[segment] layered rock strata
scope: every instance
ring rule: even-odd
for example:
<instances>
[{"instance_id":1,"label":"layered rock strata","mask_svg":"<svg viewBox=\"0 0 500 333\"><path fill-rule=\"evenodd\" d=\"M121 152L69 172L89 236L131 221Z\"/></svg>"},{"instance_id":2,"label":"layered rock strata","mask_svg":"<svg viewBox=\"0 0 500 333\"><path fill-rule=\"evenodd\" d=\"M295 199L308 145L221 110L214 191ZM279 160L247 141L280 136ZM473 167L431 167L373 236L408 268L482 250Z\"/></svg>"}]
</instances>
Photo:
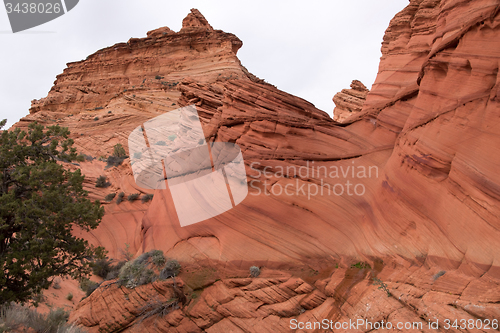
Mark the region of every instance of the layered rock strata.
<instances>
[{"instance_id":1,"label":"layered rock strata","mask_svg":"<svg viewBox=\"0 0 500 333\"><path fill-rule=\"evenodd\" d=\"M212 28L196 9L191 12L177 34L166 27L150 32L146 38L134 39L99 51L83 61L69 64L45 99L34 102L29 114L15 126L23 127L35 120L48 125L69 126L78 149L89 156L88 161L70 167L82 169L92 198L102 199L107 211L99 229L81 236L107 248L111 257L120 258L125 248L136 254L158 248L187 267L196 266L196 270L182 273L187 293L199 292L198 300L168 315L168 327L180 331L254 332L290 330L285 324L292 319L323 318L342 321L350 318L423 322L448 319L494 319L499 314L500 180L495 169L500 162L498 79L500 26L499 1L414 0L392 20L384 37L379 74L360 111L339 124L307 101L283 92L248 73L235 55L242 42L233 35ZM126 146L129 132L149 119L182 106L196 105L207 141L235 142L243 151L250 194L239 206L204 222L185 227L179 225L169 190L144 190L135 185L128 159L118 167L108 167L102 159L110 154L115 143ZM110 304L104 304L98 293L80 304L70 320L104 332L105 323L122 321L113 316L124 291L113 286ZM105 194L123 192L155 193L152 203L105 201ZM132 330L144 324L136 310L140 302L124 313L131 321L116 328ZM263 276L255 280L246 280L250 265L263 267ZM220 277L188 280L195 272L221 271ZM95 189L95 179L103 173L112 183L107 189ZM390 293L372 286L380 280ZM292 289L298 277L305 282ZM214 296L221 287L222 300ZM153 293L152 285L140 288ZM94 308L102 309L97 317L92 312ZM276 273L266 277L265 269ZM148 330L159 329L151 323Z\"/></svg>"},{"instance_id":2,"label":"layered rock strata","mask_svg":"<svg viewBox=\"0 0 500 333\"><path fill-rule=\"evenodd\" d=\"M364 84L357 80L353 80L350 86L350 89L344 89L340 92L335 95L332 99L336 106L333 112L333 119L338 122L343 122L352 115L361 111L369 91Z\"/></svg>"}]
</instances>

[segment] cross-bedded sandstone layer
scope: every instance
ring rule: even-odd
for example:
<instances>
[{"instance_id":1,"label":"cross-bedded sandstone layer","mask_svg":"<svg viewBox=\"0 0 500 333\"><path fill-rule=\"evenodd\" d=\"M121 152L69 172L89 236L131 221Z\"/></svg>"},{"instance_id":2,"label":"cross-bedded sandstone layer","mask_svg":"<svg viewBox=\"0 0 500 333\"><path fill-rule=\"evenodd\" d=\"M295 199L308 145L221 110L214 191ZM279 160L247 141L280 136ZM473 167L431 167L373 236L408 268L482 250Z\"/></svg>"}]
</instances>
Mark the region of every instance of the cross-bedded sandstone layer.
<instances>
[{"instance_id":1,"label":"cross-bedded sandstone layer","mask_svg":"<svg viewBox=\"0 0 500 333\"><path fill-rule=\"evenodd\" d=\"M84 236L93 243L106 246L111 257L119 258L126 243L134 254L160 248L187 268L180 275L189 303L164 317L145 320L139 311L145 294L168 295L168 282L127 290L111 284L80 303L71 318L94 331L116 329L140 330L240 332L288 331L290 319L326 318L340 321L352 318L423 322L448 319L492 319L500 317L499 222L500 179L496 171L500 161L500 123L499 92L500 22L498 1L414 0L391 21L384 38L379 74L360 111L340 125L307 101L283 92L249 73L235 55L242 42L234 36L212 28L196 9L191 12L177 33L165 27L152 31L147 36L101 50L82 61L69 64L45 99L34 101L30 113L15 126L25 126L32 121L69 126L79 150L94 158L109 156L115 143L126 145L129 132L145 121L181 106L196 105L208 141L234 142L241 147L246 164L250 194L238 207L204 222L186 227L179 226L169 190L156 190L152 203L104 201L107 193L154 193L137 187L127 159L121 166L105 168L106 163L95 159L71 166L83 169L91 197L103 200L107 210L100 228ZM95 179L105 173L112 185L103 189L94 188ZM254 280L247 278L250 265L263 266L262 276ZM123 294L137 294L136 302L125 306ZM377 287L380 280L390 293Z\"/></svg>"}]
</instances>

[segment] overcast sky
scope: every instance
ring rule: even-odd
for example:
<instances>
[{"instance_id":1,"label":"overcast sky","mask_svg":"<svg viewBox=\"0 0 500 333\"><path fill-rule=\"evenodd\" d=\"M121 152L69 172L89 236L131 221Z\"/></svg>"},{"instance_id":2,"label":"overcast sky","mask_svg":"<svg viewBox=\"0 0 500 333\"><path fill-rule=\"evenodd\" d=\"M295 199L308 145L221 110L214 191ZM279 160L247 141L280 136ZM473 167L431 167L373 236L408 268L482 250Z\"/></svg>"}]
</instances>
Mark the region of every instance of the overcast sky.
<instances>
[{"instance_id":1,"label":"overcast sky","mask_svg":"<svg viewBox=\"0 0 500 333\"><path fill-rule=\"evenodd\" d=\"M8 127L27 114L32 100L45 97L53 84L55 77L63 71L67 63L84 59L99 49L121 42L125 42L131 37L145 37L147 31L166 26L177 32L181 27L182 21L192 7L199 9L213 27L237 35L244 43L238 54L239 58L249 71L275 85L280 89L306 99L331 115L334 107L332 100L334 94L344 88L348 88L352 79L359 79L370 88L377 74L382 38L391 18L408 4L408 0L393 0L265 1L221 1L205 0L196 1L142 0L80 0L79 4L65 15L45 24L26 31L12 34L5 8L0 8L0 119L8 118Z\"/></svg>"}]
</instances>

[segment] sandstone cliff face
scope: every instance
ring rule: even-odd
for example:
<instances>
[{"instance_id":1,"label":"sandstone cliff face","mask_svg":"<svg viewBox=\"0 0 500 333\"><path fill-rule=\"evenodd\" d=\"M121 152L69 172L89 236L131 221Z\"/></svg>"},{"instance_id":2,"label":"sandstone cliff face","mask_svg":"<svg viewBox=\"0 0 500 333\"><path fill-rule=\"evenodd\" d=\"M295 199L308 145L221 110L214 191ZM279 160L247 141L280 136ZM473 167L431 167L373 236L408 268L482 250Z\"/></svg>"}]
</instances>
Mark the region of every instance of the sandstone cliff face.
<instances>
[{"instance_id":1,"label":"sandstone cliff face","mask_svg":"<svg viewBox=\"0 0 500 333\"><path fill-rule=\"evenodd\" d=\"M354 114L360 112L362 108L367 96L369 91L364 84L357 80L353 80L350 86L350 89L344 89L333 97L333 101L336 106L333 113L333 119L341 123Z\"/></svg>"},{"instance_id":2,"label":"sandstone cliff face","mask_svg":"<svg viewBox=\"0 0 500 333\"><path fill-rule=\"evenodd\" d=\"M258 278L243 277L215 279L223 274L225 268L213 266L209 269L188 270L180 275L192 279L185 282L177 277L176 282L187 296L186 303L180 304L174 296L173 280L156 282L133 289L122 288L113 282L106 282L89 297L82 301L71 315L71 320L76 324L86 327L89 332L111 332L125 329L130 332L283 332L295 331L298 323L316 322L327 318L334 331L347 331L334 325L348 322L364 319L357 332L372 331L371 324L392 322L395 330L401 332L413 331L408 326L397 329L398 323L409 325L416 331L437 331L429 328L429 322L439 320L442 329L447 318L474 320L481 318L498 318L500 310L493 300L498 300L498 290L483 279L479 279L462 270L440 271L410 264L402 260L387 263L392 267L377 273L383 263L379 262L373 267L345 267L320 271L278 271L264 270ZM378 279L400 281L390 282L383 288L373 280L376 274ZM199 284L200 289L194 290L187 285ZM325 328L317 331L329 332L333 331ZM478 303L478 297L488 302ZM232 269L233 274L242 273Z\"/></svg>"},{"instance_id":3,"label":"sandstone cliff face","mask_svg":"<svg viewBox=\"0 0 500 333\"><path fill-rule=\"evenodd\" d=\"M384 38L379 74L360 111L340 125L306 101L282 92L250 74L239 62L235 53L242 43L233 35L214 30L197 11L192 11L177 34L164 27L149 33L147 38L137 39L98 51L83 62L69 64L45 99L34 102L29 115L15 126L24 126L31 121L69 126L79 150L94 157L110 154L115 143L126 145L129 132L148 119L181 106L196 104L207 141L235 142L241 147L247 168L250 194L238 207L206 221L186 227L180 227L169 190L156 190L152 203L131 202L107 203L104 221L96 231L83 235L93 243L103 245L117 258L127 243L134 253L158 248L195 270L182 273L186 293L200 293L187 305L156 319L141 319L140 301L126 308L127 323L120 318L123 290L112 285L81 302L71 319L96 331L108 331L107 323L116 329L140 330L238 332L288 331L290 319L326 318L341 321L357 318L403 322L423 322L448 319L498 318L500 309L500 260L499 178L495 171L500 161L498 82L500 22L499 1L414 0L392 20ZM105 163L94 159L78 165L87 176L87 187L93 197L101 199L109 192L152 193L135 186L128 160L122 166L105 169ZM250 265L263 266L273 274L253 280L247 279ZM105 174L113 185L103 191L92 186L98 175ZM154 285L130 292L154 294ZM379 278L390 293L377 289L375 277ZM207 272L193 281L194 272ZM339 170L339 178L329 174L331 170ZM362 169L373 174L359 176ZM109 291L109 297L98 296Z\"/></svg>"},{"instance_id":4,"label":"sandstone cliff face","mask_svg":"<svg viewBox=\"0 0 500 333\"><path fill-rule=\"evenodd\" d=\"M33 101L30 113L45 111L72 113L87 112L111 107L115 101L126 99L136 92L163 91L173 87L183 78L188 77L203 81L213 80L222 75L235 77L245 77L236 54L242 43L236 36L213 29L198 11L194 10L183 22L182 30L176 33L165 27L147 33L147 38L132 38L125 43L120 43L98 51L82 61L69 63L62 74L58 75L53 87L46 98Z\"/></svg>"},{"instance_id":5,"label":"sandstone cliff face","mask_svg":"<svg viewBox=\"0 0 500 333\"><path fill-rule=\"evenodd\" d=\"M363 109L365 116L370 114L378 124L399 132L394 149L385 167L384 189L380 192L389 200L397 200L398 204L386 206L379 199L376 205L386 220L398 220L401 226L420 220L432 221L428 226L432 236L409 241L422 250L422 243L427 254L451 259L461 262L468 260L482 264L497 266L498 256L496 241L499 224L495 190L498 179L492 167L498 163L497 152L499 141L490 131L498 125L492 116L498 112L498 41L498 1L483 1L468 3L449 1L415 1L394 19L385 38L379 76ZM404 24L412 26L412 35L408 40L399 33L397 38L392 34ZM389 70L387 64L392 54L396 54L394 61L405 64L396 70Z\"/></svg>"}]
</instances>

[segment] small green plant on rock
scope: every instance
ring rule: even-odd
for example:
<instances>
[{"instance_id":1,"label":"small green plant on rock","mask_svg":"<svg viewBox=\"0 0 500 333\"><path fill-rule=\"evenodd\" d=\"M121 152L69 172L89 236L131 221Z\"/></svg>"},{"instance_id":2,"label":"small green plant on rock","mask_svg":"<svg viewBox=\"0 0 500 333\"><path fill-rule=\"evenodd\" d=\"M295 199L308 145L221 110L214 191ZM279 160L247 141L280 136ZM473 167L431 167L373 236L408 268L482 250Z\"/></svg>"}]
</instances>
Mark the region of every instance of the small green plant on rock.
<instances>
[{"instance_id":1,"label":"small green plant on rock","mask_svg":"<svg viewBox=\"0 0 500 333\"><path fill-rule=\"evenodd\" d=\"M378 289L382 290L387 293L387 296L390 297L391 295L391 294L386 283L383 282L383 281L376 277L374 277L373 280L373 285L377 285L379 286Z\"/></svg>"},{"instance_id":2,"label":"small green plant on rock","mask_svg":"<svg viewBox=\"0 0 500 333\"><path fill-rule=\"evenodd\" d=\"M113 147L113 156L118 157L124 157L126 156L126 152L122 145L119 143Z\"/></svg>"},{"instance_id":3,"label":"small green plant on rock","mask_svg":"<svg viewBox=\"0 0 500 333\"><path fill-rule=\"evenodd\" d=\"M112 185L108 182L107 181L107 177L103 175L102 175L98 177L96 181L95 187L100 188L104 188L110 186L108 185Z\"/></svg>"},{"instance_id":4,"label":"small green plant on rock","mask_svg":"<svg viewBox=\"0 0 500 333\"><path fill-rule=\"evenodd\" d=\"M111 193L107 195L106 194L105 200L109 202L113 200L115 198L116 194L117 193Z\"/></svg>"},{"instance_id":5,"label":"small green plant on rock","mask_svg":"<svg viewBox=\"0 0 500 333\"><path fill-rule=\"evenodd\" d=\"M154 195L152 194L146 194L141 197L141 202L144 203L149 202L151 199L152 201L152 199Z\"/></svg>"},{"instance_id":6,"label":"small green plant on rock","mask_svg":"<svg viewBox=\"0 0 500 333\"><path fill-rule=\"evenodd\" d=\"M128 157L125 150L122 145L119 143L113 147L113 154L106 159L107 163L106 168L108 168L112 166L117 166L121 165L124 160Z\"/></svg>"},{"instance_id":7,"label":"small green plant on rock","mask_svg":"<svg viewBox=\"0 0 500 333\"><path fill-rule=\"evenodd\" d=\"M368 263L364 262L358 262L355 264L351 265L351 268L366 269L371 269L371 267Z\"/></svg>"},{"instance_id":8,"label":"small green plant on rock","mask_svg":"<svg viewBox=\"0 0 500 333\"><path fill-rule=\"evenodd\" d=\"M116 202L118 204L120 204L122 202L125 195L125 193L124 192L120 192L118 195Z\"/></svg>"},{"instance_id":9,"label":"small green plant on rock","mask_svg":"<svg viewBox=\"0 0 500 333\"><path fill-rule=\"evenodd\" d=\"M140 194L139 193L136 193L128 195L127 200L130 201L134 201L138 199Z\"/></svg>"}]
</instances>

